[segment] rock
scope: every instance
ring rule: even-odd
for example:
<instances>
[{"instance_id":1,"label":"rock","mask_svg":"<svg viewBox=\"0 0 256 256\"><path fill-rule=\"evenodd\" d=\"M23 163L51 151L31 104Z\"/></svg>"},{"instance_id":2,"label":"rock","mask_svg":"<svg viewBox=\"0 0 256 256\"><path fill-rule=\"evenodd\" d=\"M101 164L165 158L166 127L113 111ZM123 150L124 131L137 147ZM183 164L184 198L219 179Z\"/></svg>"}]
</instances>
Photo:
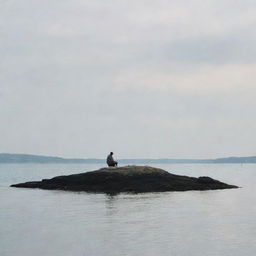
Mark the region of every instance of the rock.
<instances>
[{"instance_id":1,"label":"rock","mask_svg":"<svg viewBox=\"0 0 256 256\"><path fill-rule=\"evenodd\" d=\"M40 181L27 182L18 184L11 185L12 187L35 188L54 190L81 191L92 192L117 193L124 192L131 192L135 193L150 192L176 191L199 190L227 189L234 188L239 188L236 186L226 184L208 177L201 177L197 178L185 176L175 175L161 169L148 166L125 166L123 167L103 168L98 170L84 173L55 177L51 179L44 179Z\"/></svg>"}]
</instances>

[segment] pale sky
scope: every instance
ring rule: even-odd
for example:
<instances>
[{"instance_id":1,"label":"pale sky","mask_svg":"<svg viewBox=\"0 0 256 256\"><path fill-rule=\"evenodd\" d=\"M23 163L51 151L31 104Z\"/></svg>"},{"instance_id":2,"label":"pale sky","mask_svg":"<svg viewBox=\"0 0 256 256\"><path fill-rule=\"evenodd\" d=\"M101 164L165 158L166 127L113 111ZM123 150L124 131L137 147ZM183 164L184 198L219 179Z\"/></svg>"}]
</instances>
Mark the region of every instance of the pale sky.
<instances>
[{"instance_id":1,"label":"pale sky","mask_svg":"<svg viewBox=\"0 0 256 256\"><path fill-rule=\"evenodd\" d=\"M104 158L109 151L114 151L117 158L210 158L230 156L247 156L256 155L256 142L255 138L256 124L256 0L250 0L135 0L43 0L0 0L0 131L1 137L0 152L41 154L68 157L89 157Z\"/></svg>"}]
</instances>

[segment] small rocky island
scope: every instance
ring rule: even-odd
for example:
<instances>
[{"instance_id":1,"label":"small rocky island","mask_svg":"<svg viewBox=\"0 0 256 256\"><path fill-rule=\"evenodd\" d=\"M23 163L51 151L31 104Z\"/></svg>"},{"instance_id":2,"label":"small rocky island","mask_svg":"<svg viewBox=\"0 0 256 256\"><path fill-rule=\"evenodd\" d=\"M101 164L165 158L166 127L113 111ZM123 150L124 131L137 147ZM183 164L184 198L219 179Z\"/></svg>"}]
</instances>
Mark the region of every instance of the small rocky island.
<instances>
[{"instance_id":1,"label":"small rocky island","mask_svg":"<svg viewBox=\"0 0 256 256\"><path fill-rule=\"evenodd\" d=\"M12 187L35 188L54 190L79 191L93 192L116 193L127 192L134 193L153 192L176 191L199 190L229 189L233 188L237 188L237 186L226 184L208 177L201 177L197 178L185 176L175 175L161 169L148 166L123 166L125 167L104 168L94 171L64 176L58 176L51 179L44 179L41 181L34 181L11 185Z\"/></svg>"}]
</instances>

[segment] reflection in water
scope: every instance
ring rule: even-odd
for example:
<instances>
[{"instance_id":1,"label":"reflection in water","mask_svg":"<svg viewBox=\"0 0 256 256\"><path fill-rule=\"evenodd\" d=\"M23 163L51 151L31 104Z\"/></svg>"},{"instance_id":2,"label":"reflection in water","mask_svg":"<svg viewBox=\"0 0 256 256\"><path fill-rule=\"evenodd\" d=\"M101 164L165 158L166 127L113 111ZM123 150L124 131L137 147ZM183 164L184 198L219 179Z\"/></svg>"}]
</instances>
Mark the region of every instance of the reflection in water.
<instances>
[{"instance_id":1,"label":"reflection in water","mask_svg":"<svg viewBox=\"0 0 256 256\"><path fill-rule=\"evenodd\" d=\"M116 214L118 213L118 209L116 201L118 200L118 196L117 194L113 195L108 194L108 195L104 196L107 198L105 199L106 205L106 214L107 216L111 216Z\"/></svg>"}]
</instances>

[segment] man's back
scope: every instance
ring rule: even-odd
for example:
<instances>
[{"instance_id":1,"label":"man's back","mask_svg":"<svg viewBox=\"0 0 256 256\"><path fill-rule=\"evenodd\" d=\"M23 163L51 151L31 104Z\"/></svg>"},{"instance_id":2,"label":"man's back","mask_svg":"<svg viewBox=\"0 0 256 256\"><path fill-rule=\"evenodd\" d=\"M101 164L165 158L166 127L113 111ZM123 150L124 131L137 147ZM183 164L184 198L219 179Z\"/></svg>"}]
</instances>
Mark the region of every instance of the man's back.
<instances>
[{"instance_id":1,"label":"man's back","mask_svg":"<svg viewBox=\"0 0 256 256\"><path fill-rule=\"evenodd\" d=\"M110 153L107 158L107 164L110 165L114 162L114 161L113 157Z\"/></svg>"},{"instance_id":2,"label":"man's back","mask_svg":"<svg viewBox=\"0 0 256 256\"><path fill-rule=\"evenodd\" d=\"M107 157L106 163L107 161L108 166L117 166L117 162L113 159L113 152L111 152Z\"/></svg>"}]
</instances>

